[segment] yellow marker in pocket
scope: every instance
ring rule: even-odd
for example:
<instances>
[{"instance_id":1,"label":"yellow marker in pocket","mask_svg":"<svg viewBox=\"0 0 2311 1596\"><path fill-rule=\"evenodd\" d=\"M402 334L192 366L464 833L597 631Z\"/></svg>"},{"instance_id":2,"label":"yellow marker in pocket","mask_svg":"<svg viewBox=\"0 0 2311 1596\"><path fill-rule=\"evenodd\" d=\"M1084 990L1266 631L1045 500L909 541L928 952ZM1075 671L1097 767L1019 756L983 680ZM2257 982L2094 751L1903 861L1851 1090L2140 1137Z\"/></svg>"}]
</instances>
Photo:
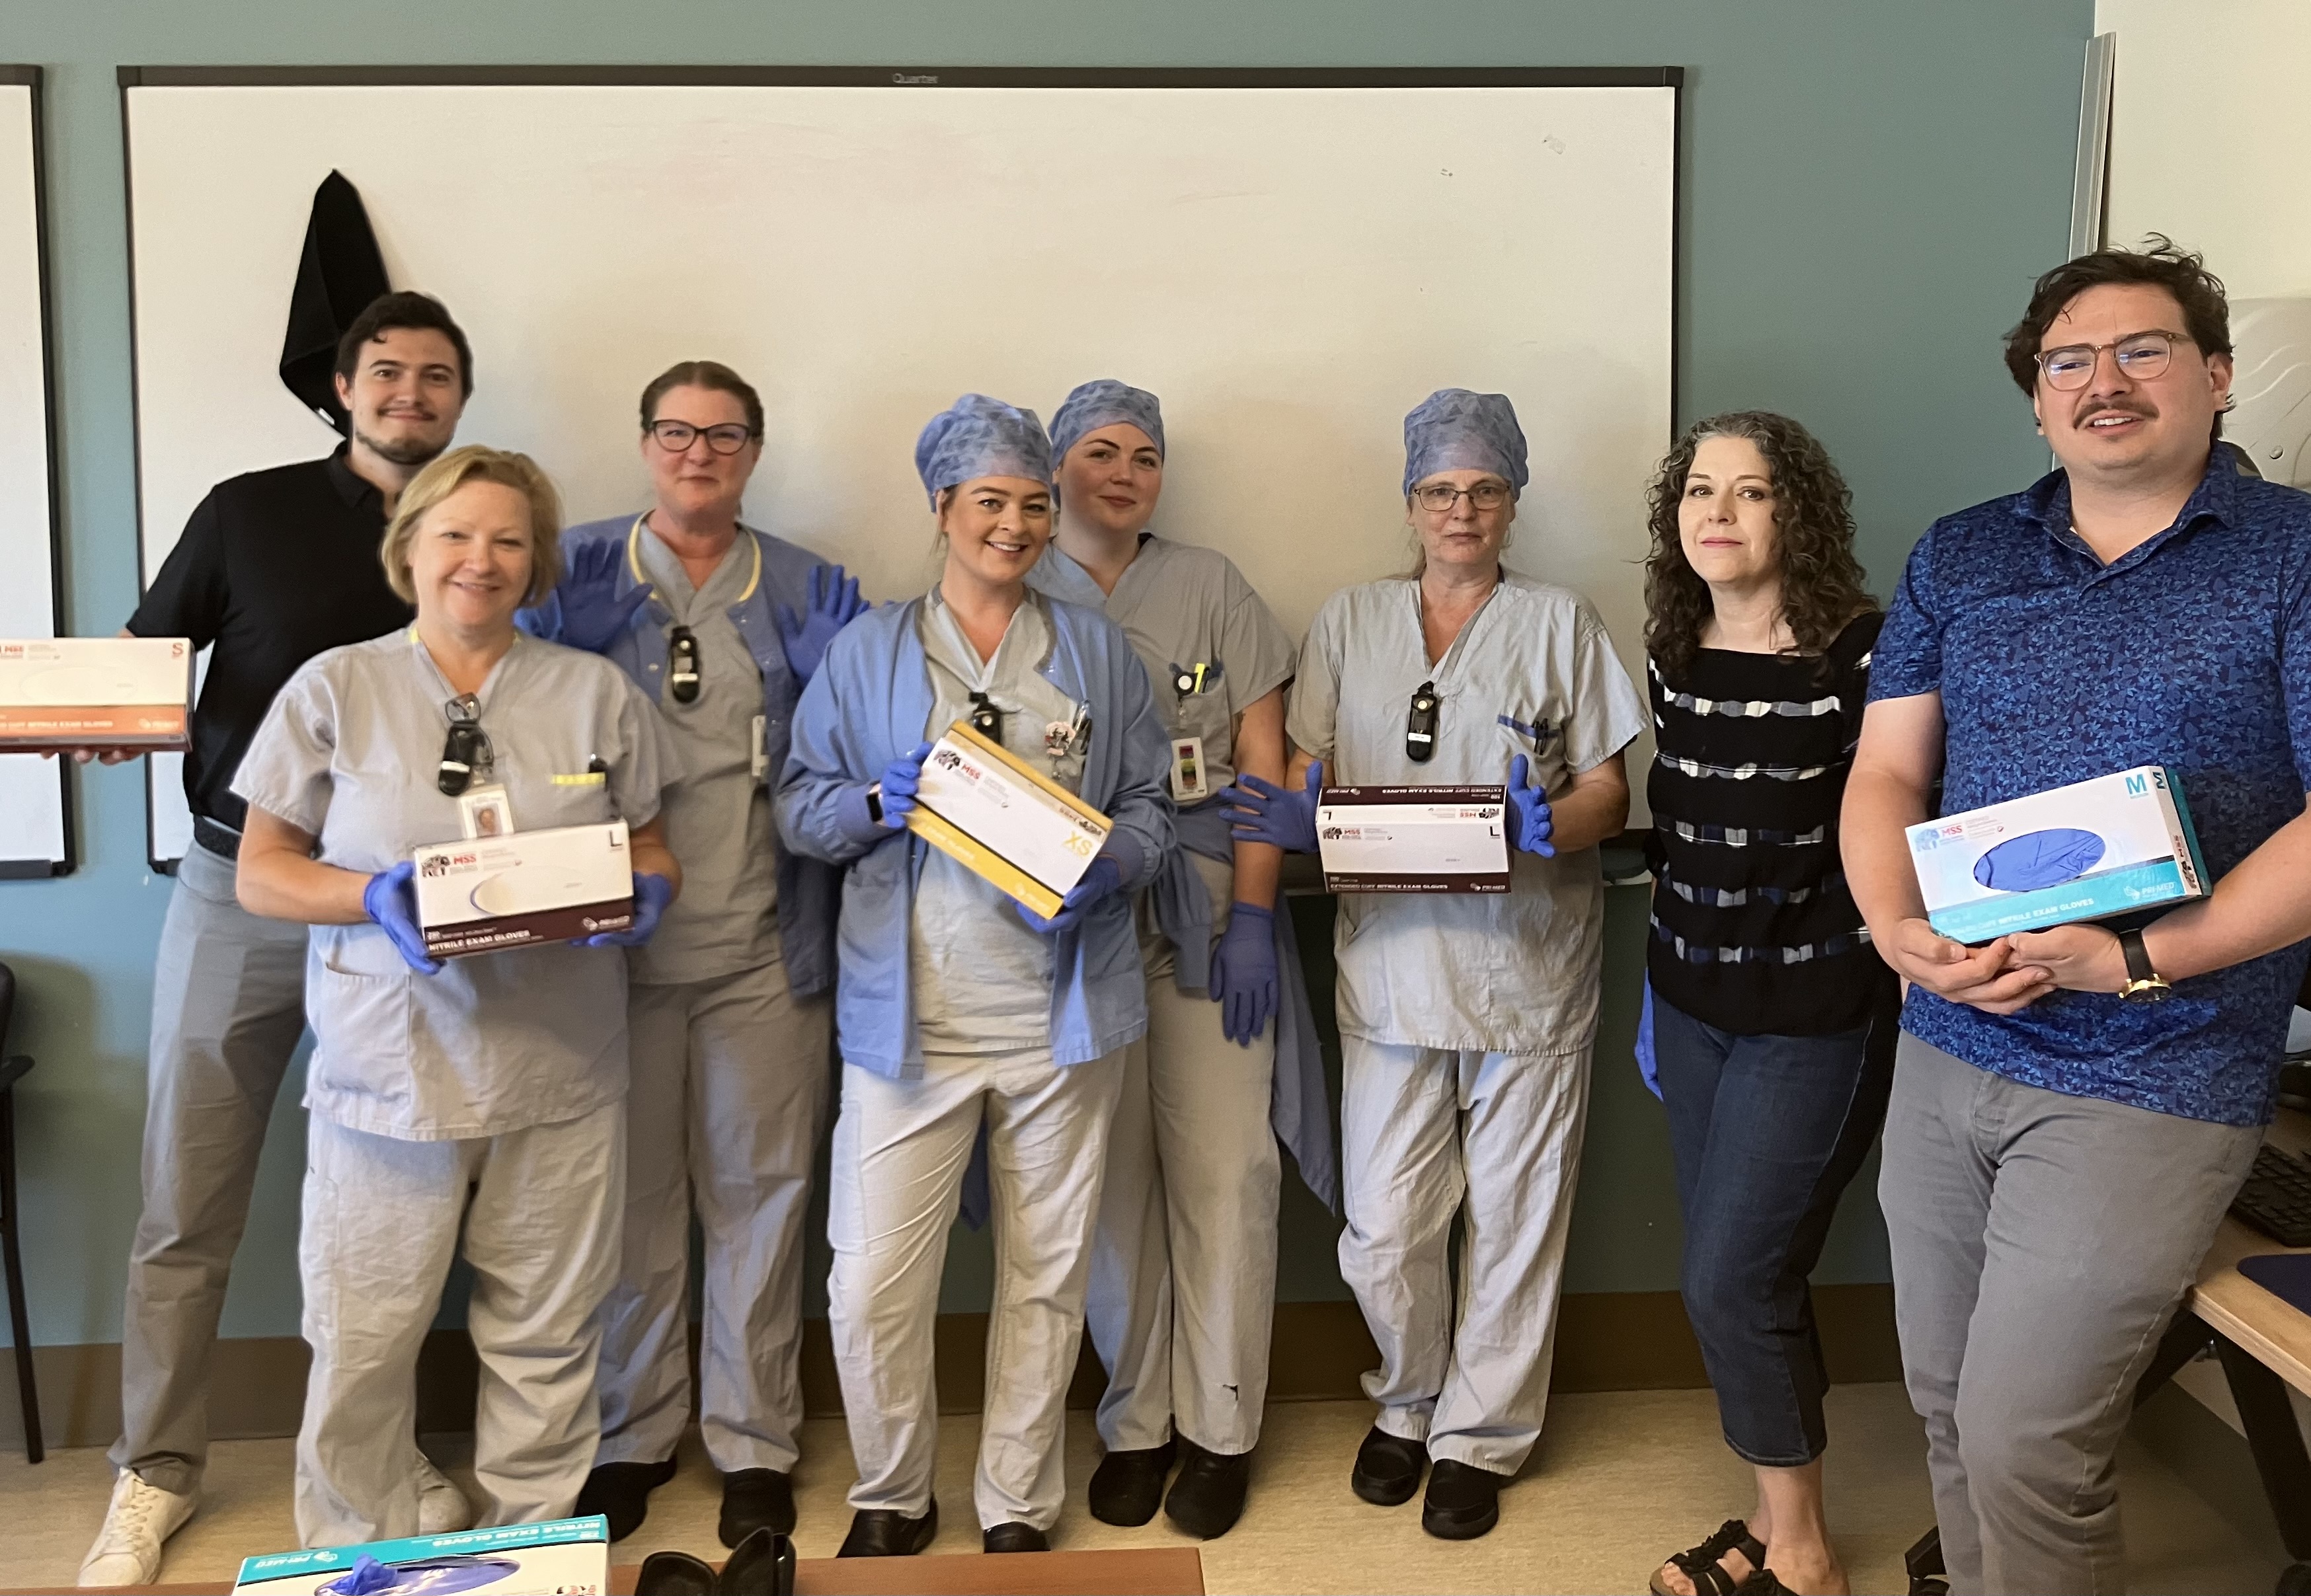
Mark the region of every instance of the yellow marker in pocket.
<instances>
[{"instance_id":1,"label":"yellow marker in pocket","mask_svg":"<svg viewBox=\"0 0 2311 1596\"><path fill-rule=\"evenodd\" d=\"M552 784L558 787L581 787L604 785L606 780L606 772L595 771L569 773L554 773L551 778Z\"/></svg>"}]
</instances>

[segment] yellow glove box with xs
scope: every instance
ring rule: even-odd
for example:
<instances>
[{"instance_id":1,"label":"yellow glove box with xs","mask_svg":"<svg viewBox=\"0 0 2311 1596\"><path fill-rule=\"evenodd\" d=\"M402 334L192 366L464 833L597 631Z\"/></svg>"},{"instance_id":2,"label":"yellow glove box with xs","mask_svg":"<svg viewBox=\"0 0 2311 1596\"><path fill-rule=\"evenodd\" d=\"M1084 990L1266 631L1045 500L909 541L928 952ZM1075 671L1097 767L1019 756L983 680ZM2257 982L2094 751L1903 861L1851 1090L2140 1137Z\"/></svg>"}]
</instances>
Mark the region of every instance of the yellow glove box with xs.
<instances>
[{"instance_id":1,"label":"yellow glove box with xs","mask_svg":"<svg viewBox=\"0 0 2311 1596\"><path fill-rule=\"evenodd\" d=\"M44 752L92 746L131 752L179 751L187 747L194 650L188 638L57 639L0 640L0 752Z\"/></svg>"},{"instance_id":2,"label":"yellow glove box with xs","mask_svg":"<svg viewBox=\"0 0 2311 1596\"><path fill-rule=\"evenodd\" d=\"M632 871L627 824L620 822L523 832L420 847L413 856L418 917L429 955L457 957L624 930L633 924Z\"/></svg>"},{"instance_id":3,"label":"yellow glove box with xs","mask_svg":"<svg viewBox=\"0 0 2311 1596\"><path fill-rule=\"evenodd\" d=\"M1057 914L1066 893L1076 885L1098 853L1113 824L1105 815L960 720L937 741L923 764L915 807L905 815L908 828L1045 920Z\"/></svg>"}]
</instances>

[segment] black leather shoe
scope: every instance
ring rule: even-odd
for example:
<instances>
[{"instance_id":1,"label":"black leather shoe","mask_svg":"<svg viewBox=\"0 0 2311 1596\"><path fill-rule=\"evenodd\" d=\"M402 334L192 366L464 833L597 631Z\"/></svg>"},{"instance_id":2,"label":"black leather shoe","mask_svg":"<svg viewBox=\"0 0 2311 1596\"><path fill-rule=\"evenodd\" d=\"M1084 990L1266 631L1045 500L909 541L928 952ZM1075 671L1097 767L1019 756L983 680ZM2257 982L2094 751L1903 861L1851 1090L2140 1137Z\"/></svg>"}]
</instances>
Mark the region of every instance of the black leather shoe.
<instances>
[{"instance_id":1,"label":"black leather shoe","mask_svg":"<svg viewBox=\"0 0 2311 1596\"><path fill-rule=\"evenodd\" d=\"M1024 1522L1009 1522L987 1529L983 1534L983 1550L989 1554L1045 1552L1050 1551L1050 1541L1045 1532Z\"/></svg>"},{"instance_id":2,"label":"black leather shoe","mask_svg":"<svg viewBox=\"0 0 2311 1596\"><path fill-rule=\"evenodd\" d=\"M1157 1448L1109 1452L1097 1466L1087 1486L1087 1502L1093 1516L1104 1523L1124 1527L1147 1525L1163 1501L1165 1480L1176 1456L1174 1442L1167 1441Z\"/></svg>"},{"instance_id":3,"label":"black leather shoe","mask_svg":"<svg viewBox=\"0 0 2311 1596\"><path fill-rule=\"evenodd\" d=\"M1511 1477L1449 1459L1438 1459L1432 1467L1422 1512L1422 1527L1430 1536L1451 1540L1472 1539L1487 1534L1498 1522L1498 1494Z\"/></svg>"},{"instance_id":4,"label":"black leather shoe","mask_svg":"<svg viewBox=\"0 0 2311 1596\"><path fill-rule=\"evenodd\" d=\"M784 1534L759 1528L743 1539L721 1569L717 1589L719 1596L792 1596L795 1583L796 1554L791 1540Z\"/></svg>"},{"instance_id":5,"label":"black leather shoe","mask_svg":"<svg viewBox=\"0 0 2311 1596\"><path fill-rule=\"evenodd\" d=\"M790 1474L765 1469L751 1469L724 1475L722 1501L717 1531L725 1548L736 1548L759 1529L780 1535L791 1535L797 1523Z\"/></svg>"},{"instance_id":6,"label":"black leather shoe","mask_svg":"<svg viewBox=\"0 0 2311 1596\"><path fill-rule=\"evenodd\" d=\"M920 1518L911 1518L891 1510L859 1510L854 1513L853 1524L837 1553L838 1557L914 1556L925 1550L937 1537L937 1510L935 1498Z\"/></svg>"},{"instance_id":7,"label":"black leather shoe","mask_svg":"<svg viewBox=\"0 0 2311 1596\"><path fill-rule=\"evenodd\" d=\"M1219 1454L1181 1438L1182 1466L1164 1502L1165 1514L1180 1530L1208 1540L1227 1533L1242 1515L1248 1490L1251 1454Z\"/></svg>"},{"instance_id":8,"label":"black leather shoe","mask_svg":"<svg viewBox=\"0 0 2311 1596\"><path fill-rule=\"evenodd\" d=\"M676 1551L662 1551L651 1554L641 1566L635 1588L638 1596L717 1596L718 1580L715 1569L690 1554Z\"/></svg>"},{"instance_id":9,"label":"black leather shoe","mask_svg":"<svg viewBox=\"0 0 2311 1596\"><path fill-rule=\"evenodd\" d=\"M1352 1474L1351 1486L1357 1496L1376 1505L1395 1506L1408 1501L1418 1488L1426 1458L1425 1444L1391 1435L1374 1426L1361 1443Z\"/></svg>"},{"instance_id":10,"label":"black leather shoe","mask_svg":"<svg viewBox=\"0 0 2311 1596\"><path fill-rule=\"evenodd\" d=\"M645 1522L649 1492L672 1479L677 1470L675 1458L654 1463L618 1462L598 1465L590 1471L576 1503L575 1516L600 1514L607 1519L610 1539L620 1540L632 1534Z\"/></svg>"}]
</instances>

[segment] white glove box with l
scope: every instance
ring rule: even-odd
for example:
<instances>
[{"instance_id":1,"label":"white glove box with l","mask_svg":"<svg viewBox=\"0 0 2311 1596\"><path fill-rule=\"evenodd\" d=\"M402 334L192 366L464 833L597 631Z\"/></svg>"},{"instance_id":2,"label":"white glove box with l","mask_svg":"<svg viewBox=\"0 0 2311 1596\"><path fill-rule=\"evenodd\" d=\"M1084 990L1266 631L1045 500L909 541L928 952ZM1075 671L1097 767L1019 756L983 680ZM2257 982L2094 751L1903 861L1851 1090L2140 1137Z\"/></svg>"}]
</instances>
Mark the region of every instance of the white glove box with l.
<instances>
[{"instance_id":1,"label":"white glove box with l","mask_svg":"<svg viewBox=\"0 0 2311 1596\"><path fill-rule=\"evenodd\" d=\"M134 752L179 751L187 747L194 648L186 638L59 638L0 641L0 752L40 752L90 746Z\"/></svg>"},{"instance_id":2,"label":"white glove box with l","mask_svg":"<svg viewBox=\"0 0 2311 1596\"><path fill-rule=\"evenodd\" d=\"M620 821L466 840L422 847L414 855L418 917L429 955L438 957L460 956L628 929L633 920L632 858L627 824Z\"/></svg>"},{"instance_id":3,"label":"white glove box with l","mask_svg":"<svg viewBox=\"0 0 2311 1596\"><path fill-rule=\"evenodd\" d=\"M604 1516L502 1526L347 1547L310 1549L245 1558L233 1590L235 1596L259 1592L267 1596L332 1596L357 1589L386 1592L606 1592L608 1588L607 1524ZM377 1572L355 1584L353 1570L366 1557L389 1572L390 1584L376 1583Z\"/></svg>"},{"instance_id":4,"label":"white glove box with l","mask_svg":"<svg viewBox=\"0 0 2311 1596\"><path fill-rule=\"evenodd\" d=\"M1503 786L1343 786L1321 789L1315 824L1327 890L1335 893L1506 893L1512 881Z\"/></svg>"},{"instance_id":5,"label":"white glove box with l","mask_svg":"<svg viewBox=\"0 0 2311 1596\"><path fill-rule=\"evenodd\" d=\"M907 827L1042 917L1051 918L1090 866L1113 826L1108 817L960 720L936 742L922 766L916 807L906 815Z\"/></svg>"},{"instance_id":6,"label":"white glove box with l","mask_svg":"<svg viewBox=\"0 0 2311 1596\"><path fill-rule=\"evenodd\" d=\"M2204 896L2210 887L2179 779L2166 767L2144 766L1913 825L1905 833L1932 929L1953 940L1978 945L2001 936L2098 919Z\"/></svg>"}]
</instances>

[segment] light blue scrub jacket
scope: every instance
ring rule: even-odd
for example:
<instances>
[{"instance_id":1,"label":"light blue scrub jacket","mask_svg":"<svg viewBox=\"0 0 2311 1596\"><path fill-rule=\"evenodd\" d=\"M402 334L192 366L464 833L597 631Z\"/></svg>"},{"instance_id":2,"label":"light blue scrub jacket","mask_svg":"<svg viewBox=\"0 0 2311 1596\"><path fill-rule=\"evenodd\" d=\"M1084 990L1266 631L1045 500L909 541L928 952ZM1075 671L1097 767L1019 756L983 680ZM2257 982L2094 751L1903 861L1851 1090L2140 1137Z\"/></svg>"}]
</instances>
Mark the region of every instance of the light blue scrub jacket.
<instances>
[{"instance_id":1,"label":"light blue scrub jacket","mask_svg":"<svg viewBox=\"0 0 2311 1596\"><path fill-rule=\"evenodd\" d=\"M796 615L806 612L809 572L825 563L805 549L764 533L742 528L742 535L753 538L762 558L761 580L727 612L761 670L764 699L766 781L775 780L786 763L790 732L801 686L786 660L773 607L782 605ZM791 992L807 997L833 987L836 978L835 920L841 876L839 868L789 850L781 851L776 875L781 953ZM667 637L672 614L654 597L636 612L625 632L605 651L654 702L660 702L668 654ZM561 546L565 565L579 549L601 542L627 545L638 518L621 516L569 528L562 534ZM562 616L558 589L537 606L519 612L517 622L526 632L549 641L561 641ZM624 596L642 581L632 558L621 559L615 592Z\"/></svg>"},{"instance_id":2,"label":"light blue scrub jacket","mask_svg":"<svg viewBox=\"0 0 2311 1596\"><path fill-rule=\"evenodd\" d=\"M775 807L781 834L791 851L845 867L839 928L838 1038L844 1060L891 1079L920 1077L924 1064L911 1007L909 945L914 892L929 845L908 831L861 843L842 819L859 812L854 793L879 780L887 765L922 742L935 703L919 629L922 599L869 611L838 634L800 701ZM1047 599L1057 640L1038 671L1071 699L1088 705L1091 732L1079 794L1139 844L1138 872L1056 938L1049 1024L1054 1064L1067 1066L1100 1059L1146 1033L1145 972L1134 928L1130 891L1147 884L1173 844L1167 745L1143 668L1121 630L1095 611Z\"/></svg>"}]
</instances>

